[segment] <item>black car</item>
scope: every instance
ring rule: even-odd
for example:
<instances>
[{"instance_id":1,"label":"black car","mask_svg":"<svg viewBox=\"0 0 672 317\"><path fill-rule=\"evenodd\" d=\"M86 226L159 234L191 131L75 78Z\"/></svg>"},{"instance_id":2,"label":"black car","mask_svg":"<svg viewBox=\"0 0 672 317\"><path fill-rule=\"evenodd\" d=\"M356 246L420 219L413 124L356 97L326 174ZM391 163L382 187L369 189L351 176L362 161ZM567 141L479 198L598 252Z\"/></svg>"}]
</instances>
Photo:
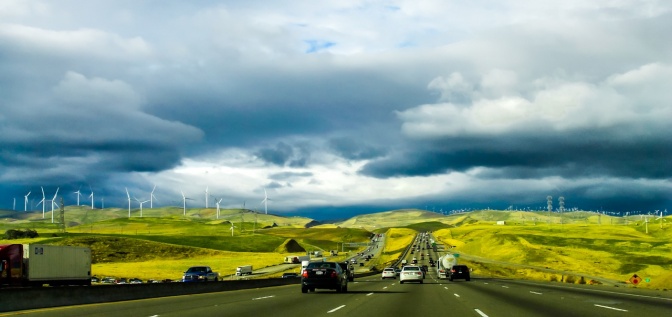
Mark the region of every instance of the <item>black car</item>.
<instances>
[{"instance_id":1,"label":"black car","mask_svg":"<svg viewBox=\"0 0 672 317\"><path fill-rule=\"evenodd\" d=\"M354 279L355 270L353 266L351 265L346 261L347 262L340 262L338 263L342 270L346 271L348 277L348 281L352 282Z\"/></svg>"},{"instance_id":2,"label":"black car","mask_svg":"<svg viewBox=\"0 0 672 317\"><path fill-rule=\"evenodd\" d=\"M312 262L302 271L301 280L301 289L302 293L313 292L317 289L330 289L335 290L338 292L347 292L348 277L347 272L343 270L338 262Z\"/></svg>"},{"instance_id":3,"label":"black car","mask_svg":"<svg viewBox=\"0 0 672 317\"><path fill-rule=\"evenodd\" d=\"M469 268L465 265L455 265L451 268L450 273L449 280L452 281L455 279L465 279L466 281L470 281L470 273Z\"/></svg>"},{"instance_id":4,"label":"black car","mask_svg":"<svg viewBox=\"0 0 672 317\"><path fill-rule=\"evenodd\" d=\"M296 273L283 273L282 276L282 278L297 278L300 276Z\"/></svg>"}]
</instances>

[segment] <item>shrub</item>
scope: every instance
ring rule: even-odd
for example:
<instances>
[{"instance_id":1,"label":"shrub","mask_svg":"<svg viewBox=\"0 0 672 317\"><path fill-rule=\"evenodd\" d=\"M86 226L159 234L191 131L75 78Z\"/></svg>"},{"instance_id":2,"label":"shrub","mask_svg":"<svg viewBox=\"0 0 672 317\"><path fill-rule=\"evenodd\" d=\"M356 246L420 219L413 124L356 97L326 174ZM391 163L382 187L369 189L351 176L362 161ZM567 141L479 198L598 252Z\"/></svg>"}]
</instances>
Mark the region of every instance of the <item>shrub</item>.
<instances>
[{"instance_id":1,"label":"shrub","mask_svg":"<svg viewBox=\"0 0 672 317\"><path fill-rule=\"evenodd\" d=\"M565 282L568 283L573 283L571 284L575 283L575 277L573 276L568 276L565 278Z\"/></svg>"},{"instance_id":2,"label":"shrub","mask_svg":"<svg viewBox=\"0 0 672 317\"><path fill-rule=\"evenodd\" d=\"M37 232L36 231L31 229L21 230L10 229L6 231L4 235L4 239L10 240L14 239L29 238L35 238L39 236Z\"/></svg>"}]
</instances>

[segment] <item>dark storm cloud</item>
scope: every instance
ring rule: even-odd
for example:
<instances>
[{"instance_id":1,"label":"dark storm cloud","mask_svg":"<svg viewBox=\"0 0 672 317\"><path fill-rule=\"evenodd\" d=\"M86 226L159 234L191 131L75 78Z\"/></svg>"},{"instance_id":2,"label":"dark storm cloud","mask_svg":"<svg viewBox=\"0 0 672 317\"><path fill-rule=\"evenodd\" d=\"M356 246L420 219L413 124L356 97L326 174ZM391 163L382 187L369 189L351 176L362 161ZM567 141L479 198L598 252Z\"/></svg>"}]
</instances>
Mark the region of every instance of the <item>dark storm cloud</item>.
<instances>
[{"instance_id":1,"label":"dark storm cloud","mask_svg":"<svg viewBox=\"0 0 672 317\"><path fill-rule=\"evenodd\" d=\"M265 162L280 166L285 166L300 167L306 165L306 161L305 152L295 148L283 142L279 142L274 147L262 148L255 154Z\"/></svg>"},{"instance_id":2,"label":"dark storm cloud","mask_svg":"<svg viewBox=\"0 0 672 317\"><path fill-rule=\"evenodd\" d=\"M631 136L626 140L617 139L615 130L587 130L555 135L528 135L506 134L485 138L448 138L437 141L411 144L406 151L383 159L370 162L362 168L361 172L366 175L384 178L410 176L424 176L447 173L452 171L465 172L478 167L485 167L491 169L477 175L484 178L537 178L551 176L560 176L566 178L613 176L613 177L662 179L672 177L672 136L669 131L654 135Z\"/></svg>"},{"instance_id":3,"label":"dark storm cloud","mask_svg":"<svg viewBox=\"0 0 672 317\"><path fill-rule=\"evenodd\" d=\"M281 173L277 173L269 175L270 179L278 181L282 181L298 179L304 178L311 177L314 175L312 172L283 172Z\"/></svg>"},{"instance_id":4,"label":"dark storm cloud","mask_svg":"<svg viewBox=\"0 0 672 317\"><path fill-rule=\"evenodd\" d=\"M375 146L367 144L362 138L347 138L344 137L340 138L335 138L330 140L330 146L341 156L350 160L359 160L370 159L383 156L387 153L386 149L380 146Z\"/></svg>"}]
</instances>

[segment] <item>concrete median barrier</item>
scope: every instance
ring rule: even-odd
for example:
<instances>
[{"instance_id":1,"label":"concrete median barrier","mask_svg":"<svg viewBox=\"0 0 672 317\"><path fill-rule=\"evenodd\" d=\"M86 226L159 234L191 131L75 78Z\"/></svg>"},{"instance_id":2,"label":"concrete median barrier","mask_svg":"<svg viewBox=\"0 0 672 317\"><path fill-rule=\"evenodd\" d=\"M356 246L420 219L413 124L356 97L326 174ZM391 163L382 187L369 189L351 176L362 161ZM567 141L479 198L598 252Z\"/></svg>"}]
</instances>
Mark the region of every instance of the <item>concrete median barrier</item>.
<instances>
[{"instance_id":1,"label":"concrete median barrier","mask_svg":"<svg viewBox=\"0 0 672 317\"><path fill-rule=\"evenodd\" d=\"M111 302L141 299L192 294L218 292L288 285L301 283L299 278L290 279L273 278L271 279L261 279L230 281L191 283L170 283L111 285L78 286L64 287L22 288L12 288L0 289L0 312L5 312L52 307Z\"/></svg>"}]
</instances>

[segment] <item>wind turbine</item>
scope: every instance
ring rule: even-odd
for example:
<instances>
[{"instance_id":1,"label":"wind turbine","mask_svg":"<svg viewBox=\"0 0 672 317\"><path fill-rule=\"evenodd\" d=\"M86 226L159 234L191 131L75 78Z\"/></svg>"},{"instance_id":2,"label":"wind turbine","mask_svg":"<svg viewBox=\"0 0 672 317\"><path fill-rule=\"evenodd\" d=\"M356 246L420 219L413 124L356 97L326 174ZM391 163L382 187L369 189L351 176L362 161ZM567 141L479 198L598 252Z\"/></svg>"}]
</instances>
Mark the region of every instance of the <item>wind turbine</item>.
<instances>
[{"instance_id":1,"label":"wind turbine","mask_svg":"<svg viewBox=\"0 0 672 317\"><path fill-rule=\"evenodd\" d=\"M216 219L219 219L220 211L220 204L223 198L220 198L216 203Z\"/></svg>"},{"instance_id":2,"label":"wind turbine","mask_svg":"<svg viewBox=\"0 0 672 317\"><path fill-rule=\"evenodd\" d=\"M153 199L157 199L156 198L153 193L154 193L155 189L156 189L156 185L154 185L153 189L150 194L150 209L153 209Z\"/></svg>"},{"instance_id":3,"label":"wind turbine","mask_svg":"<svg viewBox=\"0 0 672 317\"><path fill-rule=\"evenodd\" d=\"M77 206L81 205L80 204L81 188L81 186L79 190L78 188L78 191L73 192L77 194Z\"/></svg>"},{"instance_id":4,"label":"wind turbine","mask_svg":"<svg viewBox=\"0 0 672 317\"><path fill-rule=\"evenodd\" d=\"M187 198L184 194L182 190L181 192L183 199L183 215L186 216L186 200L192 200L191 198Z\"/></svg>"},{"instance_id":5,"label":"wind turbine","mask_svg":"<svg viewBox=\"0 0 672 317\"><path fill-rule=\"evenodd\" d=\"M264 192L265 196L263 200L262 201L263 205L264 203L265 210L265 214L268 214L267 209L267 204L268 200L271 200L268 197L266 189L264 189Z\"/></svg>"},{"instance_id":6,"label":"wind turbine","mask_svg":"<svg viewBox=\"0 0 672 317\"><path fill-rule=\"evenodd\" d=\"M126 190L128 201L128 216L130 219L131 215L131 202L130 195L127 188L125 188Z\"/></svg>"},{"instance_id":7,"label":"wind turbine","mask_svg":"<svg viewBox=\"0 0 672 317\"><path fill-rule=\"evenodd\" d=\"M43 208L43 220L45 217L45 197L46 199L43 187L41 185L41 188L43 196L42 200L36 205L42 204Z\"/></svg>"},{"instance_id":8,"label":"wind turbine","mask_svg":"<svg viewBox=\"0 0 672 317\"><path fill-rule=\"evenodd\" d=\"M101 198L101 209L104 209L104 198Z\"/></svg>"},{"instance_id":9,"label":"wind turbine","mask_svg":"<svg viewBox=\"0 0 672 317\"><path fill-rule=\"evenodd\" d=\"M205 195L205 207L207 210L208 206L208 198L209 194L208 192L209 188L210 187L206 186Z\"/></svg>"},{"instance_id":10,"label":"wind turbine","mask_svg":"<svg viewBox=\"0 0 672 317\"><path fill-rule=\"evenodd\" d=\"M16 199L14 196L13 201L13 211L17 210L16 209Z\"/></svg>"},{"instance_id":11,"label":"wind turbine","mask_svg":"<svg viewBox=\"0 0 672 317\"><path fill-rule=\"evenodd\" d=\"M230 226L231 235L233 238L235 228L236 228L233 223L232 221L231 224L231 228Z\"/></svg>"},{"instance_id":12,"label":"wind turbine","mask_svg":"<svg viewBox=\"0 0 672 317\"><path fill-rule=\"evenodd\" d=\"M663 211L660 211L660 216L654 220L660 220L660 227L662 230L663 226L663 220L664 222L663 215ZM656 210L657 213L660 210Z\"/></svg>"},{"instance_id":13,"label":"wind turbine","mask_svg":"<svg viewBox=\"0 0 672 317\"><path fill-rule=\"evenodd\" d=\"M57 187L57 189L54 196L53 197L51 201L51 205L52 211L51 209L52 215L52 223L54 223L54 206L55 204L58 209L58 204L55 202L58 192L60 188L61 187Z\"/></svg>"},{"instance_id":14,"label":"wind turbine","mask_svg":"<svg viewBox=\"0 0 672 317\"><path fill-rule=\"evenodd\" d=\"M150 200L141 201L134 197L134 201L135 200L139 203L140 207L140 217L143 217L143 204L150 201Z\"/></svg>"},{"instance_id":15,"label":"wind turbine","mask_svg":"<svg viewBox=\"0 0 672 317\"><path fill-rule=\"evenodd\" d=\"M30 192L28 194L24 196L24 211L27 211L28 198L32 191L28 191Z\"/></svg>"},{"instance_id":16,"label":"wind turbine","mask_svg":"<svg viewBox=\"0 0 672 317\"><path fill-rule=\"evenodd\" d=\"M94 207L94 194L90 185L90 189L91 193L89 197L91 198L91 208L93 211Z\"/></svg>"}]
</instances>

